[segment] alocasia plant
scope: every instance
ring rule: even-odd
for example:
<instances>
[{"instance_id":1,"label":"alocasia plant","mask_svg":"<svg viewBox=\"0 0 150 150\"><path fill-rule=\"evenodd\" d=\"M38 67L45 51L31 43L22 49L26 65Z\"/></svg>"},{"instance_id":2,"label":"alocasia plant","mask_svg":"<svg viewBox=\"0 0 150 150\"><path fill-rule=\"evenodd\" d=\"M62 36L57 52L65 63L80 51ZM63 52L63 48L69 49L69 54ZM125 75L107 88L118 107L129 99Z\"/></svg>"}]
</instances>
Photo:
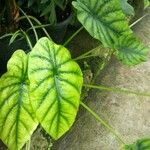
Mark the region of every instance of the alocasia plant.
<instances>
[{"instance_id":1,"label":"alocasia plant","mask_svg":"<svg viewBox=\"0 0 150 150\"><path fill-rule=\"evenodd\" d=\"M96 0L76 0L78 1L72 3L77 10L77 16L79 20L85 28L90 34L93 37L101 41L103 45L112 49L114 49L115 54L117 54L117 58L127 65L133 65L137 64L146 60L148 55L148 51L146 47L138 40L135 38L129 26L125 16L122 10L121 3L120 1L116 0L100 0L102 1Z\"/></svg>"},{"instance_id":2,"label":"alocasia plant","mask_svg":"<svg viewBox=\"0 0 150 150\"><path fill-rule=\"evenodd\" d=\"M67 49L60 45L58 45L51 41L47 38L41 38L37 43L31 52L27 55L21 50L16 51L11 58L8 63L8 71L1 77L0 82L0 137L5 144L12 150L19 150L26 142L30 137L37 126L39 122L43 128L55 139L57 139L63 135L70 128L74 121L77 113L80 102L80 97L83 79L81 70L77 63L71 59L71 55Z\"/></svg>"},{"instance_id":3,"label":"alocasia plant","mask_svg":"<svg viewBox=\"0 0 150 150\"><path fill-rule=\"evenodd\" d=\"M10 150L18 150L22 148L24 144L28 141L38 125L39 124L44 128L47 133L55 139L60 138L64 133L70 129L75 119L80 103L100 122L104 125L118 138L117 134L101 119L80 101L80 97L83 79L81 70L77 63L72 59L69 51L61 45L58 45L46 38L40 38L30 53L26 54L21 50L16 51L8 63L7 72L0 78L0 137ZM103 45L111 49L117 57L120 60L125 64L130 65L134 65L146 60L147 58L148 49L138 40L134 36L129 26L125 16L122 10L121 4L119 0L78 0L72 3L77 10L77 16L79 20L91 36L102 42ZM133 146L127 145L126 150L133 148L139 147L139 143ZM146 139L144 142L140 142L145 144L149 144ZM138 150L145 150L142 144L142 149ZM122 142L121 138L118 139Z\"/></svg>"}]
</instances>

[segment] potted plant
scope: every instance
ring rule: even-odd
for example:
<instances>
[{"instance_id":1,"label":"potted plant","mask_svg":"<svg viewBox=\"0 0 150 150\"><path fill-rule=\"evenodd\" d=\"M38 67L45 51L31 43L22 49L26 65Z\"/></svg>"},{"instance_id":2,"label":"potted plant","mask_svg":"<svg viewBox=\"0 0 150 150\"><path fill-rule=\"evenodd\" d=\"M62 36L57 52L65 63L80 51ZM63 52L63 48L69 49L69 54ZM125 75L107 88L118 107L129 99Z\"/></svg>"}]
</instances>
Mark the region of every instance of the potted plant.
<instances>
[{"instance_id":1,"label":"potted plant","mask_svg":"<svg viewBox=\"0 0 150 150\"><path fill-rule=\"evenodd\" d=\"M77 12L77 18L83 26L75 32L63 45L58 45L48 37L43 37L39 39L38 34L35 27L28 16L20 9L31 25L31 29L34 31L36 44L33 44L25 31L21 30L17 31L11 38L11 43L15 39L17 35L21 33L27 41L29 51L25 52L20 49L14 52L7 64L7 71L0 79L0 137L10 150L20 150L26 143L26 148L30 150L30 137L39 125L44 129L46 133L56 140L60 138L65 133L68 131L74 122L80 105L86 109L97 121L103 125L124 145L124 149L133 147L124 143L121 137L112 129L111 125L108 124L81 100L81 91L82 87L86 89L89 88L103 89L107 90L108 88L96 85L83 83L83 75L81 67L78 65L77 61L81 61L87 58L92 58L100 55L101 47L104 49L108 49L108 54L109 58L114 55L124 64L129 66L138 64L147 60L148 49L144 44L135 37L122 10L120 3L116 0L110 1L88 0L90 1L82 0L73 1L73 5ZM65 47L84 27L91 36L99 41L99 46L75 58L71 58L70 51ZM139 94L138 92L120 89L120 92ZM106 60L99 69L101 70L107 62ZM147 94L139 93L142 95L150 96Z\"/></svg>"}]
</instances>

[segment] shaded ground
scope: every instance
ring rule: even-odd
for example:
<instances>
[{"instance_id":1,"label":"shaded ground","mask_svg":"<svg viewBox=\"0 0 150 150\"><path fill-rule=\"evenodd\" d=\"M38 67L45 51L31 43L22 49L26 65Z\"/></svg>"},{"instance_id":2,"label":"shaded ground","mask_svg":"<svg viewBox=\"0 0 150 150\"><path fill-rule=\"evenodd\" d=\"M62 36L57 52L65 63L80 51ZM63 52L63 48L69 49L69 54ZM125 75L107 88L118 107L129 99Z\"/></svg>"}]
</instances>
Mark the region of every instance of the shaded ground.
<instances>
[{"instance_id":1,"label":"shaded ground","mask_svg":"<svg viewBox=\"0 0 150 150\"><path fill-rule=\"evenodd\" d=\"M150 98L146 97L116 93L108 92L104 91L92 90L89 95L87 99L87 105L91 107L93 110L99 114L113 126L121 135L127 143L131 143L139 138L144 137L150 136ZM55 144L53 149L58 150L119 150L120 145L112 135L110 132L98 123L93 118L88 112L81 110L78 117L76 122L70 131L61 139ZM107 68L102 75L100 75L95 84L100 84L105 85L111 87L122 87L140 91L150 92L150 58L148 62L131 68L124 66L120 63L114 59ZM134 30L137 36L146 44L150 47L150 17L148 16L135 26Z\"/></svg>"}]
</instances>

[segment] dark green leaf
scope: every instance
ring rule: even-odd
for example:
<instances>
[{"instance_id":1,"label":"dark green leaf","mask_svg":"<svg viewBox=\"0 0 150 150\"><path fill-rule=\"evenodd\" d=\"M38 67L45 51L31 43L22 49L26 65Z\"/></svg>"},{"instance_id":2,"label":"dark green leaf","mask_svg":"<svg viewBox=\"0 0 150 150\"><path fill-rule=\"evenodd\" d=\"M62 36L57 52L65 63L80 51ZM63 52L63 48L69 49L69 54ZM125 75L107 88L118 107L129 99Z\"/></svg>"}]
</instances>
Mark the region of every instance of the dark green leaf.
<instances>
[{"instance_id":1,"label":"dark green leaf","mask_svg":"<svg viewBox=\"0 0 150 150\"><path fill-rule=\"evenodd\" d=\"M132 32L130 29L126 20L126 18L122 11L121 5L119 0L77 0L77 2L73 2L73 6L77 9L77 16L79 20L83 25L88 32L95 38L101 41L103 44L104 45L108 47L112 47L114 43L118 38L120 36L123 34L128 34Z\"/></svg>"},{"instance_id":2,"label":"dark green leaf","mask_svg":"<svg viewBox=\"0 0 150 150\"><path fill-rule=\"evenodd\" d=\"M116 54L119 60L121 60L124 64L129 65L135 65L147 60L148 56L148 48L145 47L143 43L138 40L132 35L123 35L125 36L121 36L115 44L115 49L117 50Z\"/></svg>"},{"instance_id":3,"label":"dark green leaf","mask_svg":"<svg viewBox=\"0 0 150 150\"><path fill-rule=\"evenodd\" d=\"M47 6L46 7L42 12L41 16L43 16L51 12L52 7L51 3Z\"/></svg>"}]
</instances>

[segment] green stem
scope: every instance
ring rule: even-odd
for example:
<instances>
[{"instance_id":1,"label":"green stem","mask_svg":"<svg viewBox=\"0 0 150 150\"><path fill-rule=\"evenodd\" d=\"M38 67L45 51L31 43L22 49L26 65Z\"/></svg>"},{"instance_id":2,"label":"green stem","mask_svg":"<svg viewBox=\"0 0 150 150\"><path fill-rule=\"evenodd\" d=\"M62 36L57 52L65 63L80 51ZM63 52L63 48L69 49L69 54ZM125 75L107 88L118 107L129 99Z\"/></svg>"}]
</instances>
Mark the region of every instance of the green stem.
<instances>
[{"instance_id":1,"label":"green stem","mask_svg":"<svg viewBox=\"0 0 150 150\"><path fill-rule=\"evenodd\" d=\"M75 59L76 61L79 60L89 58L98 56L100 55L97 55L93 54L95 55L90 55L78 58L79 59Z\"/></svg>"},{"instance_id":2,"label":"green stem","mask_svg":"<svg viewBox=\"0 0 150 150\"><path fill-rule=\"evenodd\" d=\"M20 30L23 34L25 37L28 44L30 48L31 51L33 48L32 43L31 45L31 41L26 33L22 30Z\"/></svg>"},{"instance_id":3,"label":"green stem","mask_svg":"<svg viewBox=\"0 0 150 150\"><path fill-rule=\"evenodd\" d=\"M123 144L125 144L125 143L122 139L115 131L110 125L106 122L97 114L86 105L82 102L80 100L80 104L92 115L95 119L109 130L118 140L120 142Z\"/></svg>"},{"instance_id":4,"label":"green stem","mask_svg":"<svg viewBox=\"0 0 150 150\"><path fill-rule=\"evenodd\" d=\"M33 29L33 31L35 35L36 41L38 41L38 36L33 24L29 17L28 17L24 11L20 8L19 7L20 10L26 18L30 24Z\"/></svg>"},{"instance_id":5,"label":"green stem","mask_svg":"<svg viewBox=\"0 0 150 150\"><path fill-rule=\"evenodd\" d=\"M133 94L141 96L145 96L150 97L150 94L148 93L141 93L137 91L132 91L128 89L116 88L111 88L103 86L100 85L100 86L88 84L84 84L83 86L88 88L92 88L97 89L109 91L118 92L130 94Z\"/></svg>"},{"instance_id":6,"label":"green stem","mask_svg":"<svg viewBox=\"0 0 150 150\"><path fill-rule=\"evenodd\" d=\"M82 29L83 29L85 28L83 26L77 30L67 41L62 45L65 46L78 34Z\"/></svg>"},{"instance_id":7,"label":"green stem","mask_svg":"<svg viewBox=\"0 0 150 150\"><path fill-rule=\"evenodd\" d=\"M9 34L5 34L0 37L0 41L1 40L7 37L12 36L13 36L14 33L7 33Z\"/></svg>"},{"instance_id":8,"label":"green stem","mask_svg":"<svg viewBox=\"0 0 150 150\"><path fill-rule=\"evenodd\" d=\"M110 60L112 55L113 51L112 52L111 48L107 54L107 56L103 57L103 59L102 63L98 64L98 68L94 76L93 77L93 78L90 84L94 84L95 82L95 81L102 70L103 70Z\"/></svg>"},{"instance_id":9,"label":"green stem","mask_svg":"<svg viewBox=\"0 0 150 150\"><path fill-rule=\"evenodd\" d=\"M33 27L36 29L42 28L43 30L43 28L46 29L43 27L48 27L52 25L50 24L46 24L42 25L37 25ZM32 27L28 29L25 31L28 32L33 29L32 28ZM46 32L47 32L47 31L46 30Z\"/></svg>"},{"instance_id":10,"label":"green stem","mask_svg":"<svg viewBox=\"0 0 150 150\"><path fill-rule=\"evenodd\" d=\"M130 25L130 28L137 24L139 22L145 17L149 14L146 14L134 22Z\"/></svg>"},{"instance_id":11,"label":"green stem","mask_svg":"<svg viewBox=\"0 0 150 150\"><path fill-rule=\"evenodd\" d=\"M52 40L45 28L44 29L44 25L42 25L40 21L34 17L29 15L28 14L28 18L32 19L33 20L40 26L41 26L42 29L46 36L51 40ZM19 21L26 18L27 17L23 16L19 18L16 20ZM45 26L46 27L51 25L52 24L48 24L46 25ZM42 28L42 26L43 26L43 27Z\"/></svg>"},{"instance_id":12,"label":"green stem","mask_svg":"<svg viewBox=\"0 0 150 150\"><path fill-rule=\"evenodd\" d=\"M31 143L30 138L29 140L26 144L26 150L30 150L30 147Z\"/></svg>"},{"instance_id":13,"label":"green stem","mask_svg":"<svg viewBox=\"0 0 150 150\"><path fill-rule=\"evenodd\" d=\"M85 52L85 53L80 55L79 57L75 58L74 59L74 60L78 60L83 59L88 55L93 52L101 48L103 46L96 46L98 47L94 48L91 50L87 52Z\"/></svg>"}]
</instances>

